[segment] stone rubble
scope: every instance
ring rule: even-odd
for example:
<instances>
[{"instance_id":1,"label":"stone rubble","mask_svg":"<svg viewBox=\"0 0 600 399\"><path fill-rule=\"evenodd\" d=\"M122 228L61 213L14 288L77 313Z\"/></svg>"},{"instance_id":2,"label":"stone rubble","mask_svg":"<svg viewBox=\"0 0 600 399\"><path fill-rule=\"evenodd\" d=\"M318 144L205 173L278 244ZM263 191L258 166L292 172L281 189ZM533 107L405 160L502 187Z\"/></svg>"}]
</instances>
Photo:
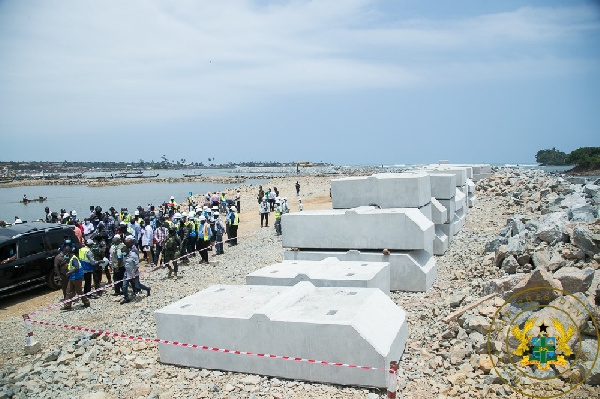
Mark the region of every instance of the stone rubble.
<instances>
[{"instance_id":1,"label":"stone rubble","mask_svg":"<svg viewBox=\"0 0 600 399\"><path fill-rule=\"evenodd\" d=\"M487 398L522 397L502 382L515 377L504 370L496 370L493 365L499 360L487 351L501 351L502 342L488 340L488 332L495 316L510 291L525 281L558 284L564 289L570 288L596 314L600 271L598 207L600 203L597 181L566 178L533 170L501 169L475 185L478 201L470 211L463 228L445 255L437 258L438 275L433 287L427 292L392 292L391 298L408 313L409 338L400 363L398 387L399 397L408 398L438 397ZM158 349L154 344L32 324L36 339L42 343L42 351L32 355L23 355L24 329L22 318L14 315L0 319L0 330L3 340L0 356L0 398L173 398L375 398L385 396L385 390L312 383L213 370L179 367L158 363ZM153 311L213 284L243 284L246 274L265 266L282 261L281 241L272 229L258 229L235 248L226 247L224 255L211 259L211 265L199 265L196 258L182 268L182 278L176 282L167 279L164 269L141 277L152 289L152 297L139 296L129 304L120 306L109 293L92 300L92 308L84 309L79 303L72 312L48 311L31 318L155 338ZM583 358L569 374L575 378L589 368L598 337L594 337L589 320L581 320ZM585 383L562 397L568 398L600 397L600 362L596 362ZM329 194L328 178L314 178L314 186L302 188L314 195ZM556 378L548 381L546 394L556 394L568 389L569 381ZM444 318L491 293L500 294L446 322ZM546 217L556 218L557 223L552 233L538 235L544 222ZM553 368L538 375L553 376Z\"/></svg>"}]
</instances>

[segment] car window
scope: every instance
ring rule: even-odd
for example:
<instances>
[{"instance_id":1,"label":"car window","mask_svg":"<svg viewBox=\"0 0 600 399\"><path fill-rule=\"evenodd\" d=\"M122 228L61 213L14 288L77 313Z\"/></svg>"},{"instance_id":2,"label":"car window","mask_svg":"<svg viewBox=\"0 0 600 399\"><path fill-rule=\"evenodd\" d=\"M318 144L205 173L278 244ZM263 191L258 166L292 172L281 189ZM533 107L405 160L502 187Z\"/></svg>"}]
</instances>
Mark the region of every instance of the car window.
<instances>
[{"instance_id":1,"label":"car window","mask_svg":"<svg viewBox=\"0 0 600 399\"><path fill-rule=\"evenodd\" d=\"M57 231L59 232L54 231L56 232L50 232L47 236L50 246L52 250L59 249L62 245L64 242L66 238L71 239L71 237L67 232L63 231Z\"/></svg>"},{"instance_id":2,"label":"car window","mask_svg":"<svg viewBox=\"0 0 600 399\"><path fill-rule=\"evenodd\" d=\"M14 243L10 243L12 244L8 244L1 246L0 247L0 262L10 258L14 256L16 253L16 244Z\"/></svg>"},{"instance_id":3,"label":"car window","mask_svg":"<svg viewBox=\"0 0 600 399\"><path fill-rule=\"evenodd\" d=\"M43 236L40 234L36 234L38 235L24 237L19 243L19 248L18 250L19 258L22 258L39 253L44 252Z\"/></svg>"}]
</instances>

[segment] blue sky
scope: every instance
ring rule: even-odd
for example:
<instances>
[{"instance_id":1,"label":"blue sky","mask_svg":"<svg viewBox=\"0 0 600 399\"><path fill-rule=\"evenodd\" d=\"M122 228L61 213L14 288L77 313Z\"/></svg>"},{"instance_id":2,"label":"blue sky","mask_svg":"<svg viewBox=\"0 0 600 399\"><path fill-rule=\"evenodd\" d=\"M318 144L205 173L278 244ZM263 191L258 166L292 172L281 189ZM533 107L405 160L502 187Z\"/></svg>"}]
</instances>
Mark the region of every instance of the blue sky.
<instances>
[{"instance_id":1,"label":"blue sky","mask_svg":"<svg viewBox=\"0 0 600 399\"><path fill-rule=\"evenodd\" d=\"M20 1L0 0L0 114L1 160L98 161L158 160L162 157L206 162L209 157L220 163L246 161L320 161L338 164L396 164L431 163L444 158L456 163L534 163L537 150L555 147L566 152L585 146L600 146L600 7L598 1L489 1L343 0L295 1L237 0L214 1L190 0Z\"/></svg>"}]
</instances>

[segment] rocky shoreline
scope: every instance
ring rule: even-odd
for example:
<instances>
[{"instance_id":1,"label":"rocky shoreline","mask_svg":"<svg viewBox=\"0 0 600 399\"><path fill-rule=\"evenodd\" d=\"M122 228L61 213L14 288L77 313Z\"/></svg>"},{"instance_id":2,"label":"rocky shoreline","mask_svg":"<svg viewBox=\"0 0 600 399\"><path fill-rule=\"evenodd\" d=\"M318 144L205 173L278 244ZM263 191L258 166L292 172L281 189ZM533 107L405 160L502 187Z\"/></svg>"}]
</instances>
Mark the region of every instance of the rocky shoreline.
<instances>
[{"instance_id":1,"label":"rocky shoreline","mask_svg":"<svg viewBox=\"0 0 600 399\"><path fill-rule=\"evenodd\" d=\"M598 308L594 306L595 288L600 281L600 257L596 240L600 199L595 182L575 180L539 171L503 168L476 186L477 202L469 211L465 225L445 254L437 258L437 280L427 293L393 292L391 298L408 313L409 339L400 363L399 393L406 398L445 397L483 398L494 397L522 397L502 381L511 376L495 372L489 355L486 336L496 312L505 304L506 294L518 284L530 282L542 270L549 270L540 279L583 290L578 293L597 314ZM0 312L0 332L4 343L0 356L0 398L76 397L91 398L169 398L173 397L226 398L378 398L385 394L384 390L322 384L227 372L194 369L161 364L156 344L107 337L34 324L35 337L42 345L42 351L32 355L23 355L24 329L21 314L33 311L28 302L34 302L37 308L57 302L61 294L52 292L39 301L9 300ZM213 257L210 266L199 265L195 259L183 267L182 278L177 281L167 280L163 269L141 277L152 289L152 296L137 297L132 303L121 306L108 294L92 301L92 308L83 309L79 303L72 312L46 311L31 318L147 337L155 337L153 311L213 284L245 284L245 274L283 260L281 241L272 230L259 228L254 186L242 186L241 238L237 247L225 248L225 255ZM330 208L329 192L331 176L301 176L301 194L306 210ZM597 361L595 372L588 375L589 381L563 396L572 398L600 397L600 387L589 385L600 379L600 365ZM295 197L293 186L297 176L273 178L270 183L291 199ZM556 379L546 387L548 394L564 393L576 374ZM589 240L575 237L575 231L590 231ZM559 219L559 224L549 223L550 217ZM585 335L586 342L598 338Z\"/></svg>"}]
</instances>

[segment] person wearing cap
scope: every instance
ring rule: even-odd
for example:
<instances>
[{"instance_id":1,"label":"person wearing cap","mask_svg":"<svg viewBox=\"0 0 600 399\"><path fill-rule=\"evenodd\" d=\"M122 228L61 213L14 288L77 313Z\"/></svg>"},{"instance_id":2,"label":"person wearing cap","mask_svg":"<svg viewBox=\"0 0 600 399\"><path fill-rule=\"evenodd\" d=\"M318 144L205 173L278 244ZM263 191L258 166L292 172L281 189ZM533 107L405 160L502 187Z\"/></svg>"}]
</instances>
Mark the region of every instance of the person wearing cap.
<instances>
[{"instance_id":1,"label":"person wearing cap","mask_svg":"<svg viewBox=\"0 0 600 399\"><path fill-rule=\"evenodd\" d=\"M260 213L261 229L263 226L263 221L265 221L265 226L263 227L268 227L268 219L270 210L269 209L269 204L268 204L266 196L265 196L262 201L259 212Z\"/></svg>"},{"instance_id":2,"label":"person wearing cap","mask_svg":"<svg viewBox=\"0 0 600 399\"><path fill-rule=\"evenodd\" d=\"M202 215L199 220L200 220L200 224L198 230L198 236L199 250L201 257L200 263L208 263L208 252L212 235L212 231L210 227L210 222Z\"/></svg>"},{"instance_id":3,"label":"person wearing cap","mask_svg":"<svg viewBox=\"0 0 600 399\"><path fill-rule=\"evenodd\" d=\"M85 218L84 220L83 231L83 236L85 240L86 241L91 238L92 233L95 231L94 225L91 223L89 218ZM72 218L72 220L76 220L74 219Z\"/></svg>"},{"instance_id":4,"label":"person wearing cap","mask_svg":"<svg viewBox=\"0 0 600 399\"><path fill-rule=\"evenodd\" d=\"M168 235L164 244L163 259L164 264L168 267L169 270L167 278L171 278L173 276L173 280L177 280L178 264L176 259L179 257L179 252L181 244L181 240L177 234L175 226L171 226L169 229Z\"/></svg>"},{"instance_id":5,"label":"person wearing cap","mask_svg":"<svg viewBox=\"0 0 600 399\"><path fill-rule=\"evenodd\" d=\"M67 295L68 299L72 299L77 295L81 296L84 307L90 307L90 302L86 295L82 295L82 283L84 275L82 266L78 257L73 254L72 249L70 245L64 245L64 257L68 259L67 268L68 283L67 286ZM71 310L73 302L72 301L64 304L62 310Z\"/></svg>"},{"instance_id":6,"label":"person wearing cap","mask_svg":"<svg viewBox=\"0 0 600 399\"><path fill-rule=\"evenodd\" d=\"M223 236L225 232L225 225L220 217L220 213L215 211L214 215L215 221L215 242L216 254L219 255L224 254L223 245Z\"/></svg>"},{"instance_id":7,"label":"person wearing cap","mask_svg":"<svg viewBox=\"0 0 600 399\"><path fill-rule=\"evenodd\" d=\"M282 213L281 206L281 202L279 198L277 198L275 204L276 204L275 213L275 221L274 225L277 235L281 235L282 234L281 225L281 217Z\"/></svg>"},{"instance_id":8,"label":"person wearing cap","mask_svg":"<svg viewBox=\"0 0 600 399\"><path fill-rule=\"evenodd\" d=\"M122 289L124 298L120 302L120 304L124 304L130 302L128 291L128 285L132 285L134 289L134 295L136 291L144 290L147 292L147 296L150 296L151 289L140 282L139 275L139 255L135 245L134 237L128 235L125 239L125 246L123 249L123 262L125 270L123 285Z\"/></svg>"},{"instance_id":9,"label":"person wearing cap","mask_svg":"<svg viewBox=\"0 0 600 399\"><path fill-rule=\"evenodd\" d=\"M84 288L83 290L84 294L88 294L91 290L92 280L92 274L99 262L95 260L90 247L94 245L94 241L88 238L82 245L78 252L78 257L80 265L83 270Z\"/></svg>"},{"instance_id":10,"label":"person wearing cap","mask_svg":"<svg viewBox=\"0 0 600 399\"><path fill-rule=\"evenodd\" d=\"M122 288L123 284L122 280L124 275L124 270L122 256L123 258L123 248L125 244L122 241L121 236L117 234L113 238L111 247L109 251L109 260L113 273L113 279L117 282L114 286L114 295L116 296L121 295Z\"/></svg>"},{"instance_id":11,"label":"person wearing cap","mask_svg":"<svg viewBox=\"0 0 600 399\"><path fill-rule=\"evenodd\" d=\"M302 200L301 198L298 199L299 203L299 211L303 211L303 207Z\"/></svg>"},{"instance_id":12,"label":"person wearing cap","mask_svg":"<svg viewBox=\"0 0 600 399\"><path fill-rule=\"evenodd\" d=\"M237 209L234 205L231 209L231 211L232 211L228 218L229 222L229 232L228 236L230 240L230 245L232 246L237 245L237 234L239 222L239 214L237 213Z\"/></svg>"}]
</instances>

